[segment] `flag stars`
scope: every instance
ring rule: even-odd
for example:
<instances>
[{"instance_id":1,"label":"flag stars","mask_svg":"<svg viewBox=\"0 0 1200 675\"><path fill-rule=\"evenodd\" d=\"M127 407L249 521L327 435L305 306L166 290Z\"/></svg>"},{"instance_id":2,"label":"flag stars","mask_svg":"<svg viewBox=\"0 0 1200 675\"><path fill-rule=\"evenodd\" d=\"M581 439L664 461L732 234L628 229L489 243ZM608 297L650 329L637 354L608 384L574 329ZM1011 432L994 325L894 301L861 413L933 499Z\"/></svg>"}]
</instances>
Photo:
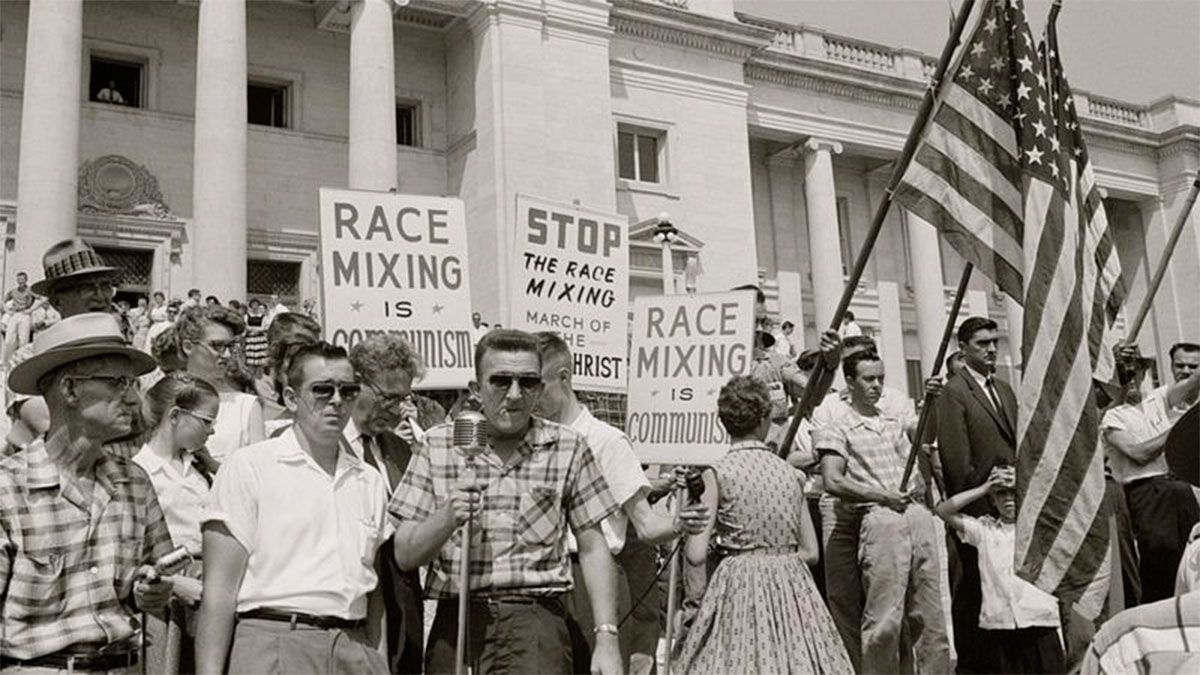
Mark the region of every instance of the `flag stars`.
<instances>
[{"instance_id":1,"label":"flag stars","mask_svg":"<svg viewBox=\"0 0 1200 675\"><path fill-rule=\"evenodd\" d=\"M1037 72L1035 78L1038 82L1039 88L1046 88L1046 79L1042 72Z\"/></svg>"},{"instance_id":2,"label":"flag stars","mask_svg":"<svg viewBox=\"0 0 1200 675\"><path fill-rule=\"evenodd\" d=\"M973 46L971 52L972 56L978 57L983 55L985 48L984 44L981 42L976 42Z\"/></svg>"},{"instance_id":3,"label":"flag stars","mask_svg":"<svg viewBox=\"0 0 1200 675\"><path fill-rule=\"evenodd\" d=\"M1037 120L1031 125L1034 129L1037 136L1042 137L1046 137L1046 126L1041 120Z\"/></svg>"},{"instance_id":4,"label":"flag stars","mask_svg":"<svg viewBox=\"0 0 1200 675\"><path fill-rule=\"evenodd\" d=\"M1045 154L1035 146L1025 151L1028 161L1032 164L1042 164L1042 156Z\"/></svg>"},{"instance_id":5,"label":"flag stars","mask_svg":"<svg viewBox=\"0 0 1200 675\"><path fill-rule=\"evenodd\" d=\"M998 23L994 15L993 17L989 17L984 27L985 31L990 34L995 32L998 28Z\"/></svg>"},{"instance_id":6,"label":"flag stars","mask_svg":"<svg viewBox=\"0 0 1200 675\"><path fill-rule=\"evenodd\" d=\"M991 81L987 78L982 78L978 86L980 93L984 95L988 95L994 87Z\"/></svg>"},{"instance_id":7,"label":"flag stars","mask_svg":"<svg viewBox=\"0 0 1200 675\"><path fill-rule=\"evenodd\" d=\"M1028 99L1029 95L1032 90L1033 89L1026 84L1021 82L1017 89L1017 97L1018 101L1024 99Z\"/></svg>"},{"instance_id":8,"label":"flag stars","mask_svg":"<svg viewBox=\"0 0 1200 675\"><path fill-rule=\"evenodd\" d=\"M1059 177L1060 173L1059 167L1058 167L1057 163L1050 163L1050 170L1054 177Z\"/></svg>"},{"instance_id":9,"label":"flag stars","mask_svg":"<svg viewBox=\"0 0 1200 675\"><path fill-rule=\"evenodd\" d=\"M1060 152L1061 148L1061 144L1057 136L1052 136L1049 140L1053 151L1056 153Z\"/></svg>"},{"instance_id":10,"label":"flag stars","mask_svg":"<svg viewBox=\"0 0 1200 675\"><path fill-rule=\"evenodd\" d=\"M1019 59L1018 58L1018 62L1021 66L1022 70L1032 72L1033 63L1026 55Z\"/></svg>"},{"instance_id":11,"label":"flag stars","mask_svg":"<svg viewBox=\"0 0 1200 675\"><path fill-rule=\"evenodd\" d=\"M974 72L969 64L965 64L960 70L960 76L965 80L975 76Z\"/></svg>"},{"instance_id":12,"label":"flag stars","mask_svg":"<svg viewBox=\"0 0 1200 675\"><path fill-rule=\"evenodd\" d=\"M990 69L994 71L1001 71L1004 67L1004 61L1002 57L996 55L991 61L990 65Z\"/></svg>"}]
</instances>

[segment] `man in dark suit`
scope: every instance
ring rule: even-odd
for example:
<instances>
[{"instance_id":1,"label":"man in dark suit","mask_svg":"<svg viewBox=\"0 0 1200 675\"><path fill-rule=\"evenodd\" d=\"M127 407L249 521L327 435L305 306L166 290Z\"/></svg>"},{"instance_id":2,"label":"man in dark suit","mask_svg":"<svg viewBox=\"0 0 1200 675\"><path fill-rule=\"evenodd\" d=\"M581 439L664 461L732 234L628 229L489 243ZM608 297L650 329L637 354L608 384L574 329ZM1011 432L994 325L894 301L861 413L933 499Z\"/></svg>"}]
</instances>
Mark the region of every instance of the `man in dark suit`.
<instances>
[{"instance_id":1,"label":"man in dark suit","mask_svg":"<svg viewBox=\"0 0 1200 675\"><path fill-rule=\"evenodd\" d=\"M992 468L998 464L1015 464L1017 400L1011 386L994 375L998 342L997 323L984 317L970 317L960 325L957 336L964 367L948 379L938 403L938 448L948 497L978 486L987 480ZM960 672L990 672L993 663L978 628L981 599L980 577L976 550L955 538L957 556L952 557L952 614ZM971 516L986 516L992 508L986 500L978 500L964 510Z\"/></svg>"},{"instance_id":2,"label":"man in dark suit","mask_svg":"<svg viewBox=\"0 0 1200 675\"><path fill-rule=\"evenodd\" d=\"M377 335L359 342L350 350L350 360L364 388L355 403L344 431L344 439L352 452L380 471L386 479L389 497L405 473L412 455L411 444L417 410L411 399L411 387L420 367L419 358L403 338L393 335ZM421 673L423 664L423 634L424 628L421 585L417 571L405 572L397 566L390 541L381 546L376 562L385 604L388 663L392 673Z\"/></svg>"}]
</instances>

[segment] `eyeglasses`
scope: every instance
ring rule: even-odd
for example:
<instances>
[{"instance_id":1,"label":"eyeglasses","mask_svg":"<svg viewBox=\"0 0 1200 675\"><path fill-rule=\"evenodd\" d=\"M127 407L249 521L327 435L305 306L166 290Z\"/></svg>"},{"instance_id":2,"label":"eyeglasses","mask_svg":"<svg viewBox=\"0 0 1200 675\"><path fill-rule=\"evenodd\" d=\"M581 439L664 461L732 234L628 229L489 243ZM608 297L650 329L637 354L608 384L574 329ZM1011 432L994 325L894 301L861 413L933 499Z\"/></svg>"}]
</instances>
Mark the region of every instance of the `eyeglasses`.
<instances>
[{"instance_id":1,"label":"eyeglasses","mask_svg":"<svg viewBox=\"0 0 1200 675\"><path fill-rule=\"evenodd\" d=\"M494 389L506 392L510 390L514 381L517 383L522 393L531 392L541 388L543 385L542 377L533 375L520 375L496 374L489 376L488 381L489 385Z\"/></svg>"},{"instance_id":2,"label":"eyeglasses","mask_svg":"<svg viewBox=\"0 0 1200 675\"><path fill-rule=\"evenodd\" d=\"M227 353L234 356L241 347L241 342L236 340L225 341L217 340L204 341L205 345L216 353L221 354Z\"/></svg>"},{"instance_id":3,"label":"eyeglasses","mask_svg":"<svg viewBox=\"0 0 1200 675\"><path fill-rule=\"evenodd\" d=\"M121 393L134 392L140 391L140 381L137 377L133 377L125 375L118 376L104 375L77 375L73 374L68 376L73 380L92 380L105 382L119 390Z\"/></svg>"},{"instance_id":4,"label":"eyeglasses","mask_svg":"<svg viewBox=\"0 0 1200 675\"><path fill-rule=\"evenodd\" d=\"M201 422L203 426L206 430L212 430L217 418L208 416L198 412L182 408L176 407L175 409Z\"/></svg>"},{"instance_id":5,"label":"eyeglasses","mask_svg":"<svg viewBox=\"0 0 1200 675\"><path fill-rule=\"evenodd\" d=\"M377 398L380 405L384 407L388 407L399 406L409 399L410 394L400 394L387 392L368 379L364 379L363 384L372 391Z\"/></svg>"},{"instance_id":6,"label":"eyeglasses","mask_svg":"<svg viewBox=\"0 0 1200 675\"><path fill-rule=\"evenodd\" d=\"M318 405L326 405L332 400L335 393L339 395L342 401L354 401L361 393L362 385L354 382L314 382L307 387Z\"/></svg>"}]
</instances>

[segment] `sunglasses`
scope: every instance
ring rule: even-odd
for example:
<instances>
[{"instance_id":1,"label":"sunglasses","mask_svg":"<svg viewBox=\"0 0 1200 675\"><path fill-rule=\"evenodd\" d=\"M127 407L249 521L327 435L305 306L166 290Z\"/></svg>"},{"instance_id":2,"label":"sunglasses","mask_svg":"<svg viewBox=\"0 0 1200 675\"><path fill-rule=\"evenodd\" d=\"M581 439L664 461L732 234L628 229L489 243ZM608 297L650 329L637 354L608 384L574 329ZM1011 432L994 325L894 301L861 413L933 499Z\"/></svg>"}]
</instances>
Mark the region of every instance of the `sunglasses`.
<instances>
[{"instance_id":1,"label":"sunglasses","mask_svg":"<svg viewBox=\"0 0 1200 675\"><path fill-rule=\"evenodd\" d=\"M349 402L355 400L360 394L362 390L362 385L354 382L317 382L309 384L307 388L314 398L314 402L320 405L327 405L333 398L335 393L340 396L341 400Z\"/></svg>"},{"instance_id":2,"label":"sunglasses","mask_svg":"<svg viewBox=\"0 0 1200 675\"><path fill-rule=\"evenodd\" d=\"M514 381L517 383L522 392L530 392L539 389L543 386L543 381L541 377L536 375L518 375L497 374L489 376L488 381L489 385L494 389L506 392L510 390Z\"/></svg>"},{"instance_id":3,"label":"sunglasses","mask_svg":"<svg viewBox=\"0 0 1200 675\"><path fill-rule=\"evenodd\" d=\"M176 407L175 409L182 413L191 417L201 422L204 428L211 430L215 424L216 418L212 417L187 409Z\"/></svg>"},{"instance_id":4,"label":"sunglasses","mask_svg":"<svg viewBox=\"0 0 1200 675\"><path fill-rule=\"evenodd\" d=\"M92 380L105 382L114 387L123 393L131 391L135 392L140 391L140 382L139 378L125 375L118 376L102 375L69 375L72 380Z\"/></svg>"},{"instance_id":5,"label":"sunglasses","mask_svg":"<svg viewBox=\"0 0 1200 675\"><path fill-rule=\"evenodd\" d=\"M370 389L377 399L378 403L384 407L392 407L401 405L409 399L409 394L400 394L387 392L369 380L364 380L365 386Z\"/></svg>"},{"instance_id":6,"label":"sunglasses","mask_svg":"<svg viewBox=\"0 0 1200 675\"><path fill-rule=\"evenodd\" d=\"M216 354L222 354L227 353L233 356L237 352L241 345L240 341L225 341L213 340L211 341L204 341L204 344Z\"/></svg>"}]
</instances>

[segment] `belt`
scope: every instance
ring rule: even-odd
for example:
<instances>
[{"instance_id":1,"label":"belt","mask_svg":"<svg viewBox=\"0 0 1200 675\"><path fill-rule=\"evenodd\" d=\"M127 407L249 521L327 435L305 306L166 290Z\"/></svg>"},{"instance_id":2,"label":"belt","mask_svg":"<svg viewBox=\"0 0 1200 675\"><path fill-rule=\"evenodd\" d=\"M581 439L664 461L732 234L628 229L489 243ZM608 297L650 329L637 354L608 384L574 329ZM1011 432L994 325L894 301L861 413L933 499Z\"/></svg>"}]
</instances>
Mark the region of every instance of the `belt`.
<instances>
[{"instance_id":1,"label":"belt","mask_svg":"<svg viewBox=\"0 0 1200 675\"><path fill-rule=\"evenodd\" d=\"M478 606L495 607L506 605L541 605L553 608L561 607L563 594L545 595L521 594L514 593L512 594L502 594L483 596L474 596L470 597L471 604ZM457 603L456 599L445 601Z\"/></svg>"},{"instance_id":2,"label":"belt","mask_svg":"<svg viewBox=\"0 0 1200 675\"><path fill-rule=\"evenodd\" d=\"M9 657L0 658L0 667L52 668L62 670L87 671L105 671L122 669L136 665L138 661L138 655L136 651L116 653L76 653L60 651L29 659L17 659Z\"/></svg>"},{"instance_id":3,"label":"belt","mask_svg":"<svg viewBox=\"0 0 1200 675\"><path fill-rule=\"evenodd\" d=\"M302 613L264 608L260 608L238 613L238 619L255 619L288 623L293 625L298 624L324 629L332 629L349 630L365 627L366 623L365 619L353 620L330 616L319 616Z\"/></svg>"}]
</instances>

